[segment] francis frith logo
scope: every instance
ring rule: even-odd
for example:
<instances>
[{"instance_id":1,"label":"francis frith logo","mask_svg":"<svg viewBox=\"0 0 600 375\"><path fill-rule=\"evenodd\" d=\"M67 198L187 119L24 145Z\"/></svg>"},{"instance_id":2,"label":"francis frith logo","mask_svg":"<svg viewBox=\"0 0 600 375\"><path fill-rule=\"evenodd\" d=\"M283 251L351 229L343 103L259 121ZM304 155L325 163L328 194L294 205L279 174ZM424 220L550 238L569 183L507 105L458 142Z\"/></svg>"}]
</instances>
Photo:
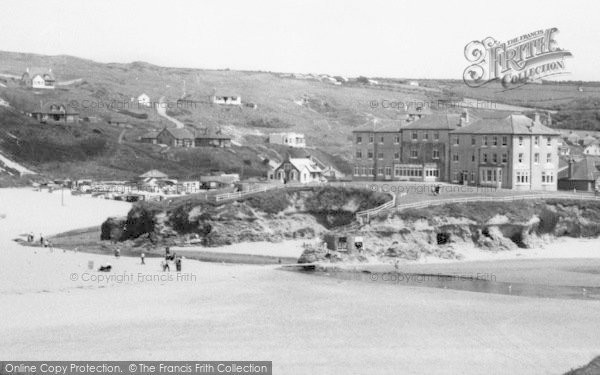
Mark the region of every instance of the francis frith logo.
<instances>
[{"instance_id":1,"label":"francis frith logo","mask_svg":"<svg viewBox=\"0 0 600 375\"><path fill-rule=\"evenodd\" d=\"M544 30L538 30L512 39L502 43L491 37L486 38L481 41L472 41L465 47L464 54L466 58L471 64L463 71L463 80L469 87L480 87L490 82L499 81L505 89L512 89L550 76L566 73L565 58L573 56L570 51L559 48L555 38L558 33L558 28L551 28Z\"/></svg>"}]
</instances>

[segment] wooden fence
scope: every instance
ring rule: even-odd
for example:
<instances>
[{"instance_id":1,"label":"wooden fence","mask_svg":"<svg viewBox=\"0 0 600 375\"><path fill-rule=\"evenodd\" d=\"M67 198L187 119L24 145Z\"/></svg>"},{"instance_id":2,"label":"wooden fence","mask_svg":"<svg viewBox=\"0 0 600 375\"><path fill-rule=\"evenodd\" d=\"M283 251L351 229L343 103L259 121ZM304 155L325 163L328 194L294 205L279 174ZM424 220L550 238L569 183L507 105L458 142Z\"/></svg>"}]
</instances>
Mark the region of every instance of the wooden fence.
<instances>
[{"instance_id":1,"label":"wooden fence","mask_svg":"<svg viewBox=\"0 0 600 375\"><path fill-rule=\"evenodd\" d=\"M528 195L519 195L500 197L471 197L455 198L435 200L430 200L397 205L395 209L399 211L409 208L420 208L455 203L487 202L503 202L523 200L542 199L567 199L600 201L600 197L588 195L564 194L532 194Z\"/></svg>"},{"instance_id":2,"label":"wooden fence","mask_svg":"<svg viewBox=\"0 0 600 375\"><path fill-rule=\"evenodd\" d=\"M367 210L357 212L355 216L358 221L362 224L369 223L370 217L375 216L381 212L391 209L396 205L396 194L390 194L392 198L391 200L377 207Z\"/></svg>"}]
</instances>

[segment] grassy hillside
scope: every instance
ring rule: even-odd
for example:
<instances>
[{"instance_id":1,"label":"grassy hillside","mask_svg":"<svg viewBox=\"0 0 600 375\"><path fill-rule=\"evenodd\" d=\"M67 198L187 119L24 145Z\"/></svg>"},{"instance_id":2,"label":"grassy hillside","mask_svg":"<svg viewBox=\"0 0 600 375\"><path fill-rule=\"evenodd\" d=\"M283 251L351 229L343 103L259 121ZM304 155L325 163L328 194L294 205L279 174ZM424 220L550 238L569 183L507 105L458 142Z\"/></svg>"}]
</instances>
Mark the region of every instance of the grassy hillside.
<instances>
[{"instance_id":1,"label":"grassy hillside","mask_svg":"<svg viewBox=\"0 0 600 375\"><path fill-rule=\"evenodd\" d=\"M372 109L369 104L372 100L423 101L429 94L424 90L410 88L387 90L357 83L340 86L314 80L293 79L277 73L169 68L138 62L127 64L104 64L68 56L46 56L7 52L0 53L0 93L0 97L10 103L15 113L32 111L47 103L66 103L70 111L79 112L81 117L97 117L98 123L67 125L55 130L34 123L28 118L10 120L0 125L0 137L12 129L12 121L27 123L28 134L22 134L28 146L7 143L0 146L0 150L38 170L55 175L87 175L107 178L128 177L149 168L165 169L168 174L192 176L216 169L254 175L265 175L267 169L258 155L277 160L282 150L265 142L269 133L285 130L305 132L311 152L324 161L333 161L340 170L347 172L351 149L347 147L352 129L376 118L401 119L405 114L396 110L378 108ZM157 147L139 144L137 139L147 131L173 125L150 108L141 107L130 100L146 92L155 103L163 96L168 106L167 113L185 123L191 130L206 127L219 127L243 146L230 150L164 150ZM72 81L69 85L57 85L56 90L34 90L20 86L17 78L28 67L51 68L58 83ZM104 146L87 154L58 148L43 140L49 139L72 147L75 137L82 143L90 131L96 132L90 135L104 140ZM254 103L258 108L242 107L228 108L210 104L208 98L214 91L218 95L241 96L244 103ZM107 124L110 119L128 122L126 128ZM188 104L177 106L177 99L188 99Z\"/></svg>"},{"instance_id":2,"label":"grassy hillside","mask_svg":"<svg viewBox=\"0 0 600 375\"><path fill-rule=\"evenodd\" d=\"M351 155L349 144L352 130L375 119L402 120L405 115L403 110L382 107L381 101L409 103L434 103L438 100L470 98L557 110L555 126L562 128L600 129L600 87L585 84L583 93L578 90L580 83L560 85L528 85L515 90L500 92L499 87L489 86L477 89L468 88L460 81L420 80L421 87L413 87L400 80L379 79L380 84L375 86L353 81L339 85L277 73L173 68L161 67L141 62L126 64L105 64L68 56L51 56L6 52L0 52L0 98L11 104L12 112L3 110L0 125L1 151L35 169L50 175L86 175L103 178L129 178L151 168L161 169L174 176L190 177L218 169L252 176L265 175L267 169L264 158L280 160L289 150L266 143L268 133L289 130L301 132L307 136L308 152L325 162L332 162L341 171L348 172ZM191 130L207 127L218 127L242 146L226 150L166 150L155 146L139 144L138 139L145 132L174 125L150 108L142 107L130 100L146 92L154 103L164 97L169 115L183 122ZM82 117L94 117L98 122L50 127L37 124L18 113L31 111L49 103L63 103ZM56 90L34 90L20 86L18 78L29 67L51 68L58 83ZM256 109L246 106L229 108L211 104L208 98L213 93L226 96L241 96L243 103L256 103ZM109 125L111 119L126 122L125 126ZM177 99L186 99L187 103L177 106ZM457 112L461 108L445 109ZM25 124L18 135L17 128Z\"/></svg>"},{"instance_id":3,"label":"grassy hillside","mask_svg":"<svg viewBox=\"0 0 600 375\"><path fill-rule=\"evenodd\" d=\"M557 111L553 116L553 127L567 129L600 130L600 84L596 82L561 82L561 83L546 81L541 84L528 84L515 89L505 90L500 84L494 83L476 88L470 88L461 81L432 81L425 84L442 88L453 95L499 103Z\"/></svg>"}]
</instances>

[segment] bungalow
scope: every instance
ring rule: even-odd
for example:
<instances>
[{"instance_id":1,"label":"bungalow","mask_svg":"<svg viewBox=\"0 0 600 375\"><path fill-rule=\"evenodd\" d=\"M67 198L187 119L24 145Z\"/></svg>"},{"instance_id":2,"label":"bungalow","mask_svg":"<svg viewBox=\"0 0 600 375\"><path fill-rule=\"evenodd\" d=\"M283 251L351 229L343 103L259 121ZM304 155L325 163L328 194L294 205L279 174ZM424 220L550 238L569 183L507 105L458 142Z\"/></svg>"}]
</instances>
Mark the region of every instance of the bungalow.
<instances>
[{"instance_id":1,"label":"bungalow","mask_svg":"<svg viewBox=\"0 0 600 375\"><path fill-rule=\"evenodd\" d=\"M592 191L598 191L600 188L600 157L587 156L579 161L575 161L572 157L568 162L568 167L558 172L558 189L563 190Z\"/></svg>"},{"instance_id":2,"label":"bungalow","mask_svg":"<svg viewBox=\"0 0 600 375\"><path fill-rule=\"evenodd\" d=\"M138 96L137 101L140 106L150 107L151 105L150 97L147 94L143 93L142 94Z\"/></svg>"},{"instance_id":3,"label":"bungalow","mask_svg":"<svg viewBox=\"0 0 600 375\"><path fill-rule=\"evenodd\" d=\"M269 179L281 181L285 183L292 182L304 183L321 182L323 178L323 172L321 168L309 158L291 158L289 156L277 167L269 174Z\"/></svg>"},{"instance_id":4,"label":"bungalow","mask_svg":"<svg viewBox=\"0 0 600 375\"><path fill-rule=\"evenodd\" d=\"M583 152L585 155L600 156L600 142L598 141L595 142L590 144L586 147L585 148Z\"/></svg>"},{"instance_id":5,"label":"bungalow","mask_svg":"<svg viewBox=\"0 0 600 375\"><path fill-rule=\"evenodd\" d=\"M220 129L213 129L205 128L197 131L194 137L195 147L231 147L231 138L223 134Z\"/></svg>"},{"instance_id":6,"label":"bungalow","mask_svg":"<svg viewBox=\"0 0 600 375\"><path fill-rule=\"evenodd\" d=\"M27 68L25 74L24 72L21 78L21 83L26 86L31 87L35 89L55 89L55 79L52 73L51 69L35 68Z\"/></svg>"},{"instance_id":7,"label":"bungalow","mask_svg":"<svg viewBox=\"0 0 600 375\"><path fill-rule=\"evenodd\" d=\"M572 145L578 145L580 141L580 138L578 134L571 131L569 135L565 138L568 143Z\"/></svg>"},{"instance_id":8,"label":"bungalow","mask_svg":"<svg viewBox=\"0 0 600 375\"><path fill-rule=\"evenodd\" d=\"M128 127L129 125L130 118L120 114L114 114L109 118L107 119L107 123L114 126L121 127Z\"/></svg>"},{"instance_id":9,"label":"bungalow","mask_svg":"<svg viewBox=\"0 0 600 375\"><path fill-rule=\"evenodd\" d=\"M216 175L200 176L200 181L202 189L214 189L228 187L233 187L235 183L239 181L239 174L226 174L222 173L224 174Z\"/></svg>"},{"instance_id":10,"label":"bungalow","mask_svg":"<svg viewBox=\"0 0 600 375\"><path fill-rule=\"evenodd\" d=\"M180 181L177 186L177 188L179 192L188 193L195 193L201 190L201 185L200 181L196 180L187 180L185 181Z\"/></svg>"},{"instance_id":11,"label":"bungalow","mask_svg":"<svg viewBox=\"0 0 600 375\"><path fill-rule=\"evenodd\" d=\"M137 178L141 180L149 178L160 179L168 179L168 175L158 170L154 169L150 170L139 176Z\"/></svg>"},{"instance_id":12,"label":"bungalow","mask_svg":"<svg viewBox=\"0 0 600 375\"><path fill-rule=\"evenodd\" d=\"M347 176L331 164L325 163L313 156L309 154L308 158L315 163L318 167L322 169L322 175L328 180L336 180L343 179Z\"/></svg>"},{"instance_id":13,"label":"bungalow","mask_svg":"<svg viewBox=\"0 0 600 375\"><path fill-rule=\"evenodd\" d=\"M194 147L194 136L191 132L184 128L165 128L159 132L156 138L158 144L164 144L168 146L175 147Z\"/></svg>"},{"instance_id":14,"label":"bungalow","mask_svg":"<svg viewBox=\"0 0 600 375\"><path fill-rule=\"evenodd\" d=\"M240 106L242 105L241 98L240 96L217 96L213 94L210 98L210 102L214 104L223 105L231 105Z\"/></svg>"},{"instance_id":15,"label":"bungalow","mask_svg":"<svg viewBox=\"0 0 600 375\"><path fill-rule=\"evenodd\" d=\"M154 130L147 133L146 133L140 137L140 142L145 143L153 144L157 144L158 142L158 137L159 131L156 131Z\"/></svg>"},{"instance_id":16,"label":"bungalow","mask_svg":"<svg viewBox=\"0 0 600 375\"><path fill-rule=\"evenodd\" d=\"M32 111L31 116L41 123L76 123L79 119L79 112L70 112L65 105L61 104L46 104L41 107L41 109Z\"/></svg>"},{"instance_id":17,"label":"bungalow","mask_svg":"<svg viewBox=\"0 0 600 375\"><path fill-rule=\"evenodd\" d=\"M597 140L596 138L589 134L587 134L581 141L582 146L588 146L596 142L597 142Z\"/></svg>"},{"instance_id":18,"label":"bungalow","mask_svg":"<svg viewBox=\"0 0 600 375\"><path fill-rule=\"evenodd\" d=\"M299 148L304 148L306 145L305 138L304 134L298 133L288 132L286 133L273 133L269 135L269 143L282 145Z\"/></svg>"}]
</instances>

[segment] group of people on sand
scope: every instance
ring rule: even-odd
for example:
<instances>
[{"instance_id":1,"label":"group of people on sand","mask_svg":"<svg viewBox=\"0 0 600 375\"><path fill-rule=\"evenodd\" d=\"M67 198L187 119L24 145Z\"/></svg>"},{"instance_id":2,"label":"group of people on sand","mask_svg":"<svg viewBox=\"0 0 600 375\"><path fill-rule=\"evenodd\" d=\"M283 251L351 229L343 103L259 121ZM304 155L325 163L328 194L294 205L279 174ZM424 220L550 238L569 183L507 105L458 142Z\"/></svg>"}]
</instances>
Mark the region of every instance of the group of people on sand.
<instances>
[{"instance_id":1,"label":"group of people on sand","mask_svg":"<svg viewBox=\"0 0 600 375\"><path fill-rule=\"evenodd\" d=\"M177 272L180 272L182 268L182 257L177 256L175 252L171 252L170 247L167 246L165 249L165 257L161 264L163 271L170 271L171 267L169 262L174 262L175 266ZM114 253L115 258L119 259L121 254L121 253L119 248L115 248ZM140 255L141 264L145 266L145 253L142 252ZM107 270L110 271L110 268Z\"/></svg>"},{"instance_id":2,"label":"group of people on sand","mask_svg":"<svg viewBox=\"0 0 600 375\"><path fill-rule=\"evenodd\" d=\"M51 242L40 233L39 238L39 245L46 248L51 248L49 249L53 250L53 247ZM27 242L33 244L34 244L35 240L35 237L32 231L27 236Z\"/></svg>"},{"instance_id":3,"label":"group of people on sand","mask_svg":"<svg viewBox=\"0 0 600 375\"><path fill-rule=\"evenodd\" d=\"M169 247L167 246L165 249L165 258L162 263L162 267L163 271L170 271L170 266L169 262L172 261L175 263L176 271L179 272L181 271L182 264L182 259L179 255L178 257L175 252L171 252Z\"/></svg>"}]
</instances>

